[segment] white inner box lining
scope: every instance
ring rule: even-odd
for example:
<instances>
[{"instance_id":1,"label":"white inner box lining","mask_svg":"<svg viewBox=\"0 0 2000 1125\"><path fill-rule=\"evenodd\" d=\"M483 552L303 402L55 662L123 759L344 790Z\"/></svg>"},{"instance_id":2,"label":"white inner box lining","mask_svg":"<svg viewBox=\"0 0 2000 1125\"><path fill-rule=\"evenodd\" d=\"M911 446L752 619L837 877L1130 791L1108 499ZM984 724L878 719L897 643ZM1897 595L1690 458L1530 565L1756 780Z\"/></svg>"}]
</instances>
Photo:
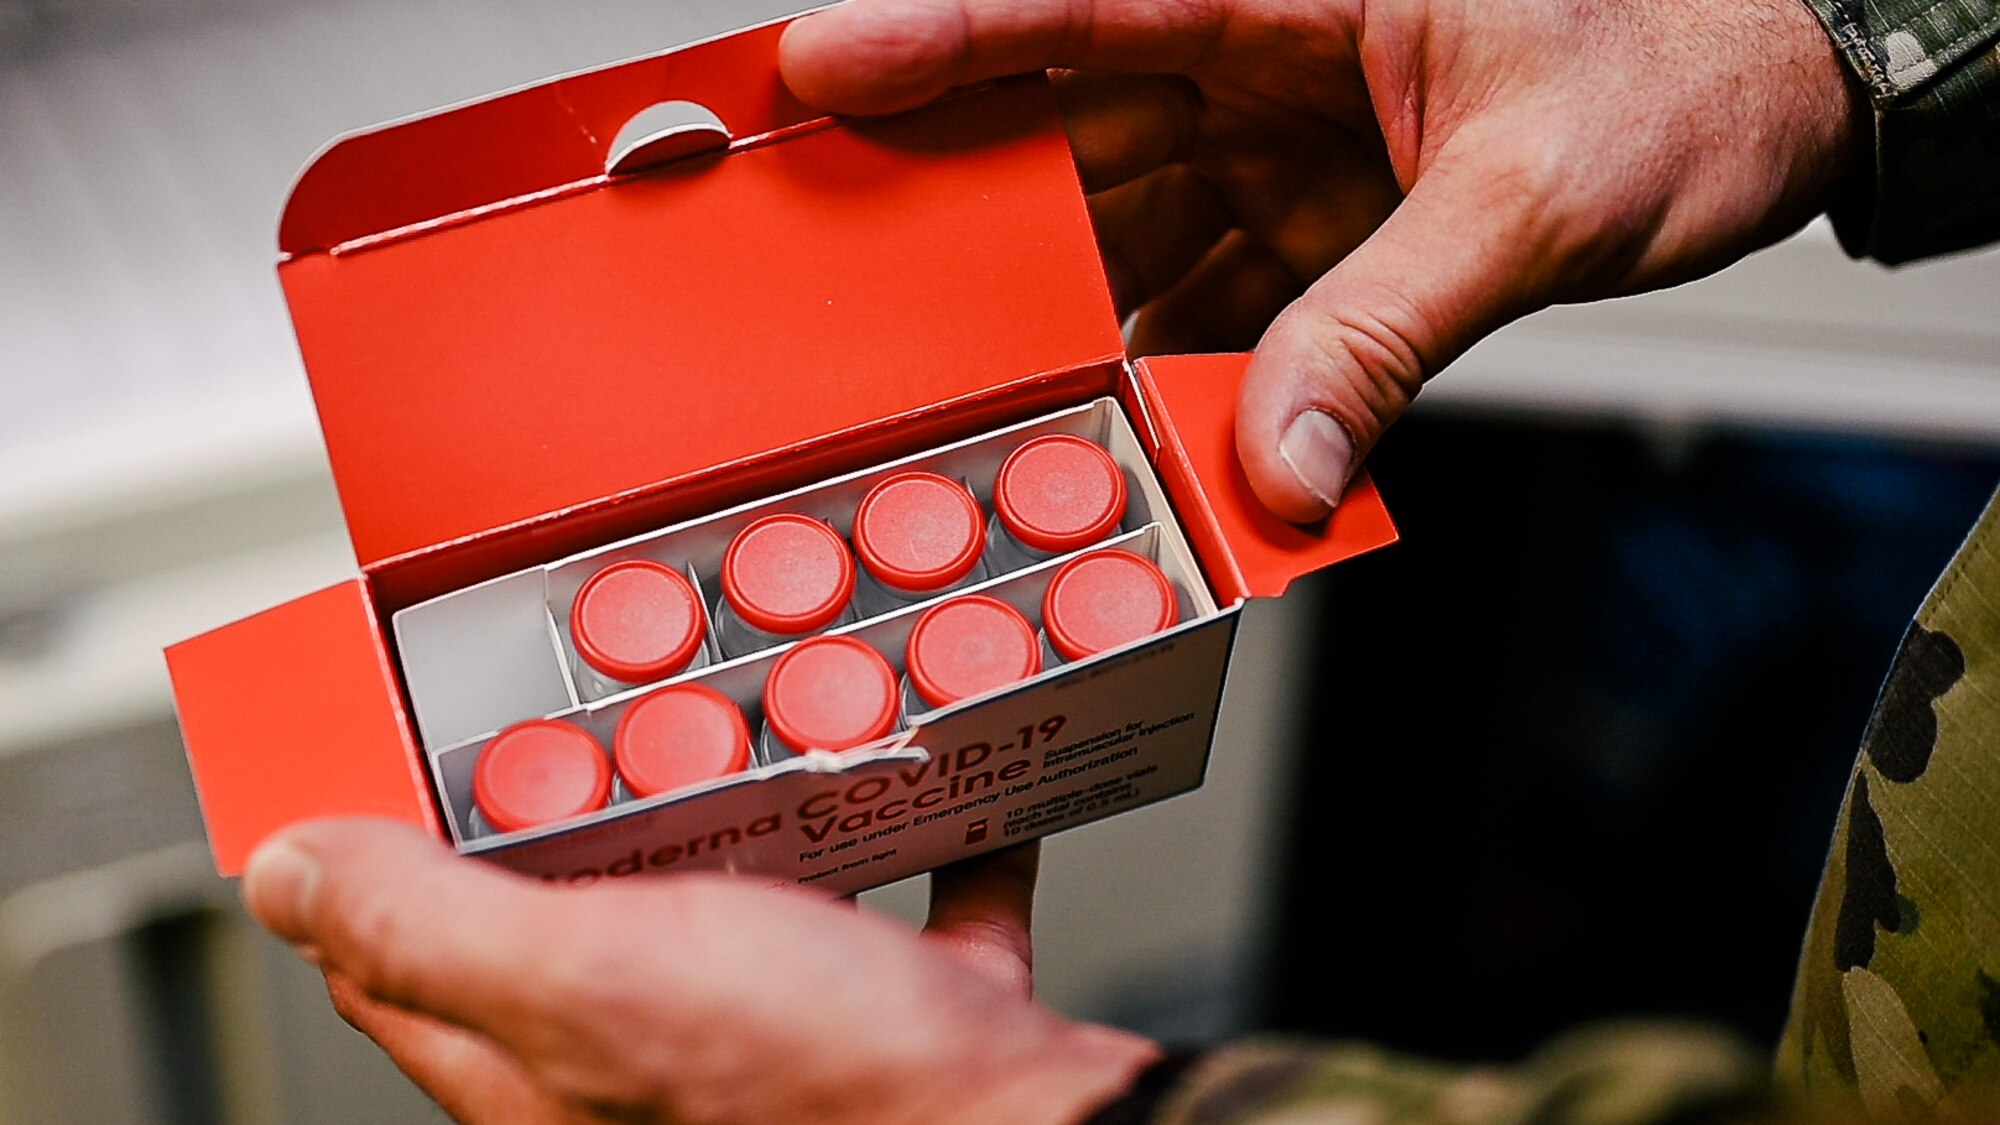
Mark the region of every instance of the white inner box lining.
<instances>
[{"instance_id":1,"label":"white inner box lining","mask_svg":"<svg viewBox=\"0 0 2000 1125\"><path fill-rule=\"evenodd\" d=\"M761 690L768 667L789 645L774 647L600 699L581 696L566 625L571 601L585 580L603 566L628 558L650 558L691 575L713 612L722 555L736 532L767 513L793 510L825 519L848 536L855 506L870 487L892 473L918 467L966 481L987 514L998 466L1012 450L1031 438L1060 432L1084 437L1105 447L1126 473L1129 497L1121 532L1108 542L1158 561L1179 592L1183 625L1212 618L1220 612L1163 489L1122 409L1109 397L484 582L396 612L391 622L417 722L454 837L464 843L473 765L488 739L511 723L538 717L563 717L587 728L609 753L616 722L629 704L663 685L698 680L738 702L755 733L761 719ZM854 634L879 649L901 673L903 647L916 615L936 601L978 590L1012 603L1039 625L1040 597L1061 557L829 632ZM751 772L701 787L614 806L595 815L515 836L565 830L806 763L760 761ZM1067 664L1027 683L1061 673Z\"/></svg>"}]
</instances>

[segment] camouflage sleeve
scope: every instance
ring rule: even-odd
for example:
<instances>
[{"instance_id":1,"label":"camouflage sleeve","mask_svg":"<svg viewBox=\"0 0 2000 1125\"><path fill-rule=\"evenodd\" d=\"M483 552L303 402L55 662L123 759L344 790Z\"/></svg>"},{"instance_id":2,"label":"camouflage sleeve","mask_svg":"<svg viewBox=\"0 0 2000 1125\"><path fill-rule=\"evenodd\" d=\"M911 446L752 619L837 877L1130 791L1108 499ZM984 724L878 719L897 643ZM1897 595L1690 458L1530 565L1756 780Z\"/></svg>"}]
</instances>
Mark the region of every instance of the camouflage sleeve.
<instances>
[{"instance_id":1,"label":"camouflage sleeve","mask_svg":"<svg viewBox=\"0 0 2000 1125\"><path fill-rule=\"evenodd\" d=\"M1315 1045L1273 1042L1229 1046L1196 1056L1173 1057L1120 1101L1099 1111L1085 1125L1585 1125L1697 1125L1704 1122L1741 1121L1764 1104L1769 1079L1766 1063L1732 1038L1698 1027L1667 1024L1619 1024L1584 1029L1549 1044L1520 1065L1503 1068L1443 1064L1360 1045Z\"/></svg>"},{"instance_id":2,"label":"camouflage sleeve","mask_svg":"<svg viewBox=\"0 0 2000 1125\"><path fill-rule=\"evenodd\" d=\"M1975 246L2000 238L2000 5L1993 0L1807 0L1870 95L1875 128L1873 189L1854 192L1831 209L1835 227L1847 252L1892 264Z\"/></svg>"},{"instance_id":3,"label":"camouflage sleeve","mask_svg":"<svg viewBox=\"0 0 2000 1125\"><path fill-rule=\"evenodd\" d=\"M1948 1120L1991 1122L2000 1092L2000 499L1995 499L1928 598L1902 643L1864 735L1801 956L1789 1020L1778 1056L1777 1077L1787 1088L1823 1103L1841 1103L1885 1121L1927 1116Z\"/></svg>"},{"instance_id":4,"label":"camouflage sleeve","mask_svg":"<svg viewBox=\"0 0 2000 1125\"><path fill-rule=\"evenodd\" d=\"M1857 756L1805 942L1774 1074L1736 1042L1713 1032L1676 1025L1619 1025L1584 1029L1552 1044L1516 1067L1486 1069L1430 1062L1359 1045L1249 1044L1169 1057L1084 1125L1702 1125L1713 1123L1939 1122L1960 1125L2000 1123L2000 498L1996 496L1919 612L1891 667Z\"/></svg>"}]
</instances>

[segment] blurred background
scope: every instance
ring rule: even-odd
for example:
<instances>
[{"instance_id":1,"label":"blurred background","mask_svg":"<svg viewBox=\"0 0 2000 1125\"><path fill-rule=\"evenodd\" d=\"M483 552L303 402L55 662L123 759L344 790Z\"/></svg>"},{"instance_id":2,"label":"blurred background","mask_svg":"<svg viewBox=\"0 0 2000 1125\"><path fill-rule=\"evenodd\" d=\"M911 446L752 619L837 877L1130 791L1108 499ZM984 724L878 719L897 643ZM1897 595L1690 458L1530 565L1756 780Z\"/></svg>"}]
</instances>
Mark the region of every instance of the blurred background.
<instances>
[{"instance_id":1,"label":"blurred background","mask_svg":"<svg viewBox=\"0 0 2000 1125\"><path fill-rule=\"evenodd\" d=\"M1481 347L1433 386L1372 462L1406 542L1250 609L1208 784L1200 793L1050 842L1038 930L1042 995L1063 1010L1183 1041L1268 1029L1369 1038L1452 1057L1508 1058L1558 1028L1607 1013L1691 1014L1773 1039L1838 796L1874 691L1906 621L2000 476L2000 255L1971 255L1896 272L1848 262L1817 226L1715 278L1665 294L1532 317ZM171 711L160 646L350 575L353 567L273 271L275 218L295 170L337 132L735 27L798 5L707 0L0 0L0 1123L436 1121L424 1099L330 1012L314 974L250 925L210 866ZM919 917L920 881L869 896L877 908Z\"/></svg>"}]
</instances>

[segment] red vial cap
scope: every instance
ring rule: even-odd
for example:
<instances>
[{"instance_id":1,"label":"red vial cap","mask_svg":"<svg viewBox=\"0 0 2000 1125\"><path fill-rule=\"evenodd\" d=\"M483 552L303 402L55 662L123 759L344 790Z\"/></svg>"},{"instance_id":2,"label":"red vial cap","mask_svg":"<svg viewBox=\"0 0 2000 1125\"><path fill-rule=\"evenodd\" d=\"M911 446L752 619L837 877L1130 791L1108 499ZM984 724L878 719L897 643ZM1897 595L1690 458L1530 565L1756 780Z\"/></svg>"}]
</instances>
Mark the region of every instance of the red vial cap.
<instances>
[{"instance_id":1,"label":"red vial cap","mask_svg":"<svg viewBox=\"0 0 2000 1125\"><path fill-rule=\"evenodd\" d=\"M1157 564L1132 552L1115 549L1094 552L1072 560L1058 569L1046 591L1043 603L1043 625L1054 650L1067 660L1077 660L1165 630L1177 622L1178 610L1175 590Z\"/></svg>"},{"instance_id":2,"label":"red vial cap","mask_svg":"<svg viewBox=\"0 0 2000 1125\"><path fill-rule=\"evenodd\" d=\"M855 580L853 559L843 538L825 521L793 512L764 516L741 531L728 546L722 566L721 581L725 598L748 625L766 632L789 636L812 632L833 623L852 596Z\"/></svg>"},{"instance_id":3,"label":"red vial cap","mask_svg":"<svg viewBox=\"0 0 2000 1125\"><path fill-rule=\"evenodd\" d=\"M857 507L853 537L856 551L869 573L888 587L907 592L924 593L949 587L970 573L984 551L985 525L977 501L962 483L936 473L915 471L900 473L883 480L868 492Z\"/></svg>"},{"instance_id":4,"label":"red vial cap","mask_svg":"<svg viewBox=\"0 0 2000 1125\"><path fill-rule=\"evenodd\" d=\"M934 606L920 616L911 632L906 651L906 667L917 694L932 707L940 707L1023 680L1041 671L1041 652L1033 625L1013 606L987 595L968 595Z\"/></svg>"},{"instance_id":5,"label":"red vial cap","mask_svg":"<svg viewBox=\"0 0 2000 1125\"><path fill-rule=\"evenodd\" d=\"M637 797L648 797L736 773L748 767L750 753L749 732L740 708L720 693L702 684L679 684L654 693L634 703L624 714L615 731L614 746L617 769L626 786Z\"/></svg>"},{"instance_id":6,"label":"red vial cap","mask_svg":"<svg viewBox=\"0 0 2000 1125\"><path fill-rule=\"evenodd\" d=\"M521 830L596 811L608 803L612 769L598 744L586 731L568 721L543 719L521 722L502 731L484 749L473 773L474 800L487 822L502 833Z\"/></svg>"},{"instance_id":7,"label":"red vial cap","mask_svg":"<svg viewBox=\"0 0 2000 1125\"><path fill-rule=\"evenodd\" d=\"M593 574L578 591L570 615L570 633L579 655L589 666L619 682L640 683L665 678L685 669L699 651L706 629L705 616L692 583L678 571L651 560L633 559L612 563Z\"/></svg>"},{"instance_id":8,"label":"red vial cap","mask_svg":"<svg viewBox=\"0 0 2000 1125\"><path fill-rule=\"evenodd\" d=\"M1003 526L1023 545L1049 554L1064 553L1101 541L1117 530L1128 500L1123 472L1107 451L1091 441L1061 433L1034 439L1017 448L1002 465L995 481L994 506Z\"/></svg>"},{"instance_id":9,"label":"red vial cap","mask_svg":"<svg viewBox=\"0 0 2000 1125\"><path fill-rule=\"evenodd\" d=\"M843 750L869 742L888 734L894 728L897 709L897 680L893 668L874 648L851 636L812 638L785 653L772 667L763 695L765 717L777 739L793 749Z\"/></svg>"}]
</instances>

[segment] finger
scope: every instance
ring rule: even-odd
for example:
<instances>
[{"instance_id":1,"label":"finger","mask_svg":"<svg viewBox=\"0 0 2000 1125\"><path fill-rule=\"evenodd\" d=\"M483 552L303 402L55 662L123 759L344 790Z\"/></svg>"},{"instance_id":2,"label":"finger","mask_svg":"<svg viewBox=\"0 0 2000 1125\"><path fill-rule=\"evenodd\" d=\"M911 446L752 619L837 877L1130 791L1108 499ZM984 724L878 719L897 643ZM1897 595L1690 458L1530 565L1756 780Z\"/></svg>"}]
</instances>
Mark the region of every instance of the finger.
<instances>
[{"instance_id":1,"label":"finger","mask_svg":"<svg viewBox=\"0 0 2000 1125\"><path fill-rule=\"evenodd\" d=\"M797 982L834 980L850 1010L871 1003L873 981L909 969L905 935L888 921L828 908L825 897L794 888L780 893L744 880L697 875L622 881L580 890L548 888L484 863L468 861L408 826L382 821L318 821L286 830L257 850L244 877L245 898L256 917L285 940L316 947L323 968L343 973L373 999L479 1033L516 1058L539 1085L583 1111L613 1116L651 1106L688 1073L728 1068L737 1046L714 1051L717 1027L747 1028L785 1050L819 1038L844 1009L838 1003L805 1019L797 1014ZM796 934L831 927L842 939L799 943ZM880 958L864 972L855 965L868 955Z\"/></svg>"},{"instance_id":2,"label":"finger","mask_svg":"<svg viewBox=\"0 0 2000 1125\"><path fill-rule=\"evenodd\" d=\"M1412 400L1423 381L1488 332L1547 300L1549 272L1561 269L1566 254L1555 239L1553 170L1536 164L1531 153L1499 159L1445 155L1426 172L1383 225L1280 315L1262 338L1246 376L1237 419L1237 448L1251 486L1270 510L1290 522L1310 522L1328 515L1366 452Z\"/></svg>"},{"instance_id":3,"label":"finger","mask_svg":"<svg viewBox=\"0 0 2000 1125\"><path fill-rule=\"evenodd\" d=\"M1229 4L1223 2L1162 4L1141 0L1103 0L1082 6L1065 0L856 0L798 19L783 33L779 62L785 82L803 100L835 112L885 113L925 102L953 86L1009 74L1059 67L1142 73L1180 73L1196 64L1226 32Z\"/></svg>"},{"instance_id":4,"label":"finger","mask_svg":"<svg viewBox=\"0 0 2000 1125\"><path fill-rule=\"evenodd\" d=\"M989 977L1025 996L1032 991L1032 905L1040 858L1039 841L1011 847L940 868L932 874L930 911L925 934L952 947Z\"/></svg>"},{"instance_id":5,"label":"finger","mask_svg":"<svg viewBox=\"0 0 2000 1125\"><path fill-rule=\"evenodd\" d=\"M342 1018L381 1047L395 1065L454 1119L461 1122L560 1122L568 1119L560 1101L535 1083L517 1060L488 1039L473 1032L376 1001L345 975L332 971L326 977L329 996Z\"/></svg>"},{"instance_id":6,"label":"finger","mask_svg":"<svg viewBox=\"0 0 2000 1125\"><path fill-rule=\"evenodd\" d=\"M1120 317L1176 286L1205 257L1234 224L1233 212L1210 181L1185 166L1175 165L1089 198L1096 235Z\"/></svg>"},{"instance_id":7,"label":"finger","mask_svg":"<svg viewBox=\"0 0 2000 1125\"><path fill-rule=\"evenodd\" d=\"M1183 159L1192 146L1203 101L1197 86L1183 77L1167 75L1132 76L1066 72L1057 76L1056 90L1073 155L1086 193L1115 187Z\"/></svg>"},{"instance_id":8,"label":"finger","mask_svg":"<svg viewBox=\"0 0 2000 1125\"><path fill-rule=\"evenodd\" d=\"M1304 284L1291 267L1269 247L1238 230L1225 237L1177 285L1140 310L1129 340L1133 355L1248 351L1276 315L1303 290Z\"/></svg>"},{"instance_id":9,"label":"finger","mask_svg":"<svg viewBox=\"0 0 2000 1125\"><path fill-rule=\"evenodd\" d=\"M282 939L315 947L321 968L343 974L374 999L483 1034L510 1052L560 1093L589 1097L616 1077L606 1065L587 1074L581 1064L621 1056L618 1021L606 1014L621 999L615 943L631 896L608 887L586 894L545 888L487 864L467 861L410 827L381 821L351 820L310 823L288 830L258 849L244 875L244 895L253 914ZM673 910L677 892L662 884L646 895L656 910Z\"/></svg>"}]
</instances>

